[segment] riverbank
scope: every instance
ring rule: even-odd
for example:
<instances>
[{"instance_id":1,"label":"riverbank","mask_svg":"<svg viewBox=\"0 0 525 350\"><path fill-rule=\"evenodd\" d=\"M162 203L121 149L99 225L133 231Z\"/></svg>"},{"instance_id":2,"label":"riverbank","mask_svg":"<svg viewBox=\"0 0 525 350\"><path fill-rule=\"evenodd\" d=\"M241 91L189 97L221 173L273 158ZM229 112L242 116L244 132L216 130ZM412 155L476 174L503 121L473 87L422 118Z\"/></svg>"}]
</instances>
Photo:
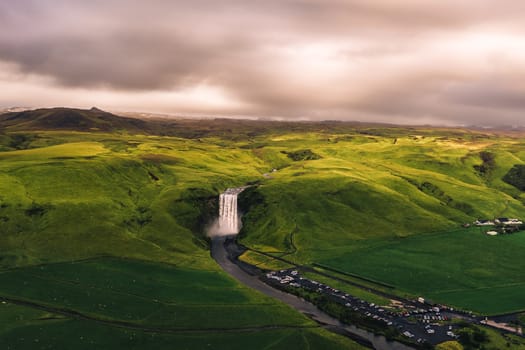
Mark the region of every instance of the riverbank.
<instances>
[{"instance_id":1,"label":"riverbank","mask_svg":"<svg viewBox=\"0 0 525 350\"><path fill-rule=\"evenodd\" d=\"M413 348L398 342L393 342L389 341L383 336L379 336L365 330L352 326L343 324L337 319L320 310L313 304L295 296L272 287L260 280L257 276L256 268L244 263L241 263L233 257L242 253L242 248L235 244L235 240L234 236L224 236L212 238L211 247L211 255L224 271L244 284L269 296L277 299L293 307L300 312L306 315L314 320L324 327L339 334L343 334L360 343L368 347L380 350L408 350ZM230 248L226 249L225 244Z\"/></svg>"}]
</instances>

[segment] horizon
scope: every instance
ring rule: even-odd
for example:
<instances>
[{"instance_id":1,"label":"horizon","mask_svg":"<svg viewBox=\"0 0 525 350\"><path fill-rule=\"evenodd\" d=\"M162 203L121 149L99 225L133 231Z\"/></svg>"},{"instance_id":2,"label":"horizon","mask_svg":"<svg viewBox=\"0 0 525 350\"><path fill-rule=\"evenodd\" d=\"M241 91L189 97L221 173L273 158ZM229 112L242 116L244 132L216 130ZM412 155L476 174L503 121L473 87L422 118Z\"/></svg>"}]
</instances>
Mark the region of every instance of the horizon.
<instances>
[{"instance_id":1,"label":"horizon","mask_svg":"<svg viewBox=\"0 0 525 350\"><path fill-rule=\"evenodd\" d=\"M30 111L49 110L57 109L76 110L87 112L94 110L111 114L118 117L125 118L139 119L146 121L164 121L168 122L172 120L215 121L213 120L243 121L257 123L257 122L284 123L295 123L316 124L331 123L352 124L363 127L374 126L390 128L420 128L443 129L451 129L479 131L506 132L510 131L521 132L525 129L525 125L495 124L491 125L475 124L419 124L415 123L409 124L375 121L369 121L342 119L319 119L297 118L267 117L245 116L239 115L235 116L219 115L199 115L188 113L163 113L110 110L103 109L96 106L87 107L83 106L51 106L47 107L20 107L0 108L0 115L7 113L17 113Z\"/></svg>"}]
</instances>

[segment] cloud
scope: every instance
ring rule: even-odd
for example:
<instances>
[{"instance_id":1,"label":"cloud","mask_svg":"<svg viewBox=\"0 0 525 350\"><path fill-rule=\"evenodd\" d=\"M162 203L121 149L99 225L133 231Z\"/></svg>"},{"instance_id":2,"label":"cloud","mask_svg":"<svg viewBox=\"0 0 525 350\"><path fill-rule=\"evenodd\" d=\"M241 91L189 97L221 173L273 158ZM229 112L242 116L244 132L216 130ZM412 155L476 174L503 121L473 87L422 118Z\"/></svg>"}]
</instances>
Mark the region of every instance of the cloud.
<instances>
[{"instance_id":1,"label":"cloud","mask_svg":"<svg viewBox=\"0 0 525 350\"><path fill-rule=\"evenodd\" d=\"M50 1L21 0L0 3L0 61L6 70L0 77L1 90L31 91L18 95L2 94L0 104L37 105L70 103L167 112L185 112L335 119L355 119L375 121L418 123L430 120L440 123L519 123L525 107L521 101L525 88L522 83L525 72L525 3L509 0L496 3L476 0L455 1L377 0L273 0L249 2L243 0L145 1L134 0Z\"/></svg>"}]
</instances>

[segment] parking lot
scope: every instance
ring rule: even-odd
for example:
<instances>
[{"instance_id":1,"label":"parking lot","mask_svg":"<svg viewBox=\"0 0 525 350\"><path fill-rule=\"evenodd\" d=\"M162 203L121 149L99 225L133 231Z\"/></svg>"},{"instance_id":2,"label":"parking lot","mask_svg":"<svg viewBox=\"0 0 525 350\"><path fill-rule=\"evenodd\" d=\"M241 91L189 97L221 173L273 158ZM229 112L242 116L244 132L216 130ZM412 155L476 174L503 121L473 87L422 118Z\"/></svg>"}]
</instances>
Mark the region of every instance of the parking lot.
<instances>
[{"instance_id":1,"label":"parking lot","mask_svg":"<svg viewBox=\"0 0 525 350\"><path fill-rule=\"evenodd\" d=\"M289 269L265 273L264 278L268 283L298 288L324 295L331 300L365 316L384 323L385 327L395 327L406 337L419 343L427 342L434 345L449 340L457 339L455 326L448 322L453 317L458 316L452 310L448 309L443 310L438 307L415 302L410 304L404 303L398 303L397 307L385 306L380 306L355 297L344 292L314 280L303 277L297 269Z\"/></svg>"}]
</instances>

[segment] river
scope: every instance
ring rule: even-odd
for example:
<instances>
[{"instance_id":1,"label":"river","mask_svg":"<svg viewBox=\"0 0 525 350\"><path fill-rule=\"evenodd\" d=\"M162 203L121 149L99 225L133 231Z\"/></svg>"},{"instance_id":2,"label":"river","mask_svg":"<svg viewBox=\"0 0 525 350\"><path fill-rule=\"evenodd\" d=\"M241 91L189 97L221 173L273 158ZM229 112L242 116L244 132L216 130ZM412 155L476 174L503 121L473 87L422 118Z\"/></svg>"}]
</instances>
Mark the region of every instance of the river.
<instances>
[{"instance_id":1,"label":"river","mask_svg":"<svg viewBox=\"0 0 525 350\"><path fill-rule=\"evenodd\" d=\"M314 305L293 295L278 290L264 283L255 276L250 275L229 259L224 243L227 237L213 237L211 247L211 255L224 271L245 285L266 295L279 300L289 305L318 322L346 332L356 337L368 340L376 350L412 350L414 349L401 343L388 341L385 337L376 335L365 330L356 327L343 324L336 319L321 311Z\"/></svg>"}]
</instances>

